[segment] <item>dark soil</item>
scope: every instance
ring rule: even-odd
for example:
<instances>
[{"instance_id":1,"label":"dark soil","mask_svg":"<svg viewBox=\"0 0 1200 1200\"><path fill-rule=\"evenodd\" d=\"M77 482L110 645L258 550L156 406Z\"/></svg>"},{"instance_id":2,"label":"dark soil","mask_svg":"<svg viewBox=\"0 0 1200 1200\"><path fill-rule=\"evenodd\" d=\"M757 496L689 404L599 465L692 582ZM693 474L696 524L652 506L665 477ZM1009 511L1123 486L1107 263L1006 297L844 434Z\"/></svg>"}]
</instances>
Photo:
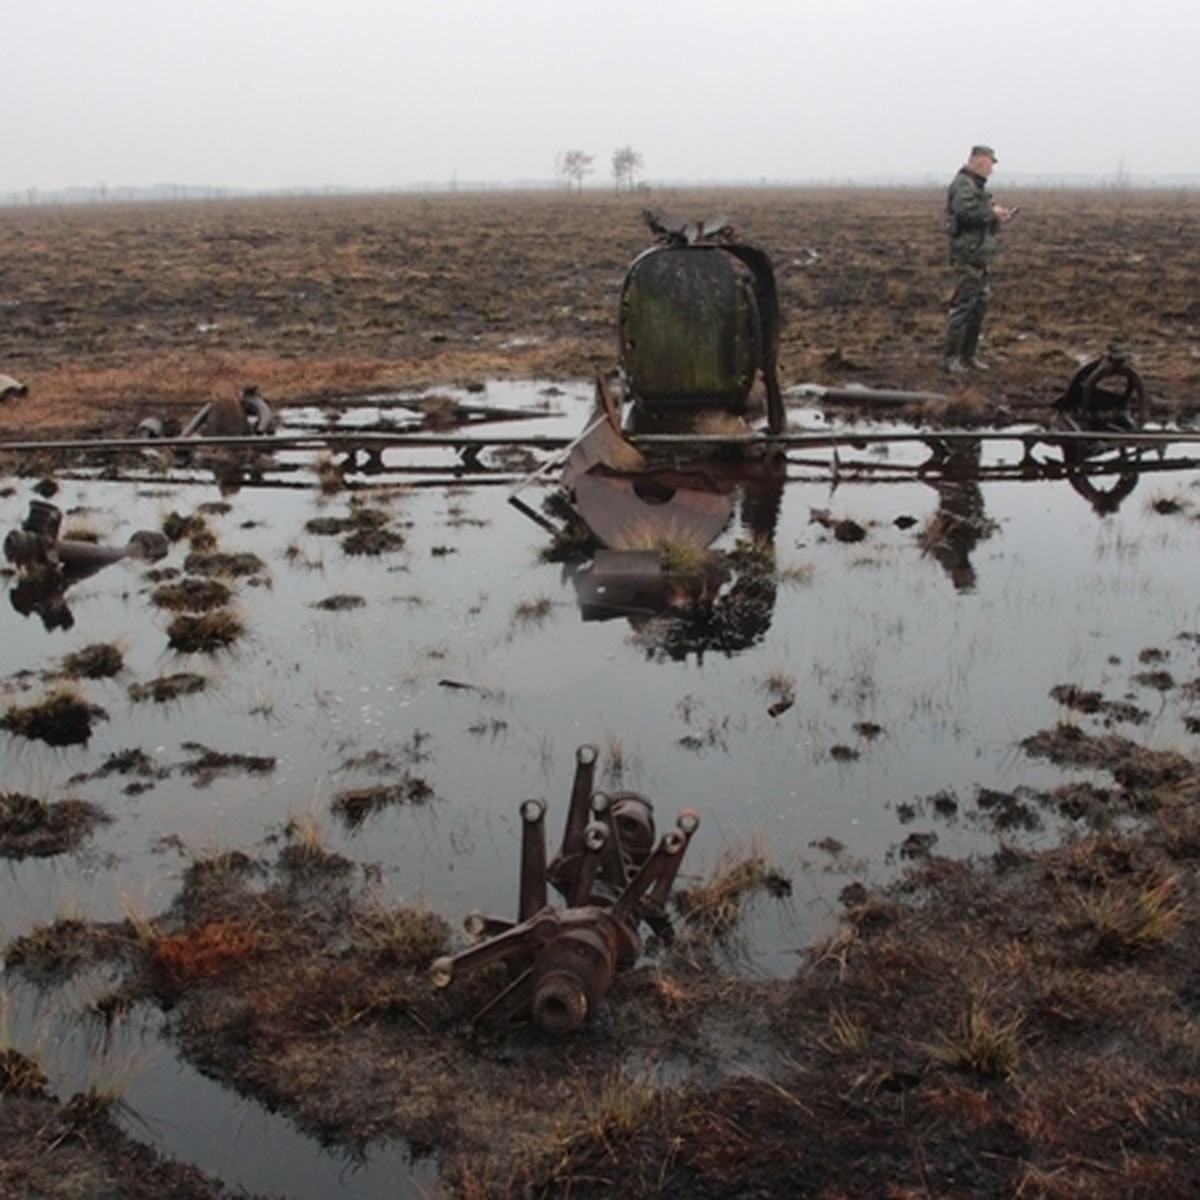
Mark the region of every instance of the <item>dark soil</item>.
<instances>
[{"instance_id":1,"label":"dark soil","mask_svg":"<svg viewBox=\"0 0 1200 1200\"><path fill-rule=\"evenodd\" d=\"M639 213L648 204L687 214L725 212L744 239L767 251L775 265L784 322L780 358L782 383L860 384L952 394L938 419L956 421L971 411L991 422L1049 405L1082 362L1118 340L1128 349L1145 380L1152 412L1191 412L1200 399L1195 278L1200 270L1200 194L1129 190L1023 192L1019 221L1005 230L986 333L994 370L967 389L947 387L938 354L950 284L941 221L944 192L936 188L885 191L835 189L677 192L649 198L535 193L337 198L7 210L0 225L0 287L6 306L3 370L28 384L28 396L4 402L4 434L129 433L144 416L190 418L203 403L255 383L272 405L329 400L401 387L476 384L492 378L585 378L615 366L617 306L624 269L651 240Z\"/></svg>"}]
</instances>

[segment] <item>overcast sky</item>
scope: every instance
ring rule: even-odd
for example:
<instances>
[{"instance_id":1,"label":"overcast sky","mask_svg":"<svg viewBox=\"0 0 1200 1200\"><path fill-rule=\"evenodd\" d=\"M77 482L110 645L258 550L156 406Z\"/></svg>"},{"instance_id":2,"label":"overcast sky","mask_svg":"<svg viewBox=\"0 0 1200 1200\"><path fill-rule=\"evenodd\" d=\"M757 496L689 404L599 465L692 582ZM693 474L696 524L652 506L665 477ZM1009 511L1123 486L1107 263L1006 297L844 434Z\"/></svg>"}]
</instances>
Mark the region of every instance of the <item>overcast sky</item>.
<instances>
[{"instance_id":1,"label":"overcast sky","mask_svg":"<svg viewBox=\"0 0 1200 1200\"><path fill-rule=\"evenodd\" d=\"M974 140L991 142L1000 156L996 179L1087 174L1101 177L1200 174L1200 3L1189 0L665 0L3 0L0 19L4 50L0 192L106 184L109 188L164 183L272 189L332 185L379 187L553 178L556 153L577 148L596 158L590 185L610 185L612 151L627 144L641 154L647 181L838 180L893 176L940 179L953 172Z\"/></svg>"}]
</instances>

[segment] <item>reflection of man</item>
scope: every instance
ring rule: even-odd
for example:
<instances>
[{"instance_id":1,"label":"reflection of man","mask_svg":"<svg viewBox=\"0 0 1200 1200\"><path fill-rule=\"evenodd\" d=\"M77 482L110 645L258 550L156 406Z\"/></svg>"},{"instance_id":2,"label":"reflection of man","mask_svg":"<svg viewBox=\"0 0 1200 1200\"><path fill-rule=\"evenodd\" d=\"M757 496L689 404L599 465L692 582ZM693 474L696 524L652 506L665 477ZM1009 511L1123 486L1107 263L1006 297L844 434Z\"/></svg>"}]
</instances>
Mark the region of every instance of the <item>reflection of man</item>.
<instances>
[{"instance_id":1,"label":"reflection of man","mask_svg":"<svg viewBox=\"0 0 1200 1200\"><path fill-rule=\"evenodd\" d=\"M943 461L939 479L933 485L939 496L939 507L920 537L926 553L931 554L947 572L956 590L970 593L975 588L976 576L970 557L979 540L989 537L995 526L985 515L983 494L979 484L980 443L973 440L953 450Z\"/></svg>"},{"instance_id":2,"label":"reflection of man","mask_svg":"<svg viewBox=\"0 0 1200 1200\"><path fill-rule=\"evenodd\" d=\"M996 204L986 185L996 161L995 153L990 146L977 145L972 148L967 162L957 173L948 190L946 207L950 262L955 271L955 285L948 316L944 348L945 367L949 372L960 373L969 369L986 370L987 366L977 357L977 347L989 299L989 264L997 248L997 233L1000 226L1011 220L1017 210Z\"/></svg>"}]
</instances>

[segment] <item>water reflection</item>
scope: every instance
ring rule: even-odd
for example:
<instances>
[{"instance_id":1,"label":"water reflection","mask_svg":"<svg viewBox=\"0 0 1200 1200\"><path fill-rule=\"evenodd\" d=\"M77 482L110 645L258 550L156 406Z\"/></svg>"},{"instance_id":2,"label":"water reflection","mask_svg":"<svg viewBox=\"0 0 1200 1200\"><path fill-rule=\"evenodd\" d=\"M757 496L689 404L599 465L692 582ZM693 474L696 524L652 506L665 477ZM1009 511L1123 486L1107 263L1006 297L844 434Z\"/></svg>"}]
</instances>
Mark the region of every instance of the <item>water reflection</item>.
<instances>
[{"instance_id":1,"label":"water reflection","mask_svg":"<svg viewBox=\"0 0 1200 1200\"><path fill-rule=\"evenodd\" d=\"M938 508L926 526L921 538L924 552L933 556L945 570L956 590L967 593L975 590L976 574L971 555L979 541L991 536L997 525L985 516L983 492L980 486L981 462L981 443L977 439L950 445L934 442L932 456L923 470L937 470L935 477L925 479L938 495Z\"/></svg>"},{"instance_id":2,"label":"water reflection","mask_svg":"<svg viewBox=\"0 0 1200 1200\"><path fill-rule=\"evenodd\" d=\"M1099 470L1077 463L1066 471L1066 478L1072 489L1089 503L1097 516L1108 516L1116 513L1122 504L1135 490L1140 480L1144 451L1120 450L1114 462L1107 463Z\"/></svg>"},{"instance_id":3,"label":"water reflection","mask_svg":"<svg viewBox=\"0 0 1200 1200\"><path fill-rule=\"evenodd\" d=\"M786 477L784 452L762 447L747 451L732 443L717 451L673 453L667 462L651 462L616 430L614 421L601 419L573 451L561 477L568 506L564 511L578 554L568 559L567 569L585 622L625 618L650 656L679 660L716 650L729 656L761 642L770 626L776 598L775 536ZM714 541L734 530L731 549L713 549ZM690 430L703 414L690 413L680 418Z\"/></svg>"}]
</instances>

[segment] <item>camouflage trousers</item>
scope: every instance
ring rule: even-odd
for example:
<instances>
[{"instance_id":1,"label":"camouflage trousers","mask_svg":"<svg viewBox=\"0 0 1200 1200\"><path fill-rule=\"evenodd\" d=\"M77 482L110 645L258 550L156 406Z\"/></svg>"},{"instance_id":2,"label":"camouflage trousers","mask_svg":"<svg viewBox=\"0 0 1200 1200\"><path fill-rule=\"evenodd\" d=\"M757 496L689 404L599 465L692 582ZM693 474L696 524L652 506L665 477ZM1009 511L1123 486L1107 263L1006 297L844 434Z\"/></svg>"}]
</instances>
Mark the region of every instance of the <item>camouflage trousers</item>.
<instances>
[{"instance_id":1,"label":"camouflage trousers","mask_svg":"<svg viewBox=\"0 0 1200 1200\"><path fill-rule=\"evenodd\" d=\"M988 269L971 266L960 266L956 268L955 286L948 313L944 351L944 358L966 360L974 358L990 296Z\"/></svg>"}]
</instances>

